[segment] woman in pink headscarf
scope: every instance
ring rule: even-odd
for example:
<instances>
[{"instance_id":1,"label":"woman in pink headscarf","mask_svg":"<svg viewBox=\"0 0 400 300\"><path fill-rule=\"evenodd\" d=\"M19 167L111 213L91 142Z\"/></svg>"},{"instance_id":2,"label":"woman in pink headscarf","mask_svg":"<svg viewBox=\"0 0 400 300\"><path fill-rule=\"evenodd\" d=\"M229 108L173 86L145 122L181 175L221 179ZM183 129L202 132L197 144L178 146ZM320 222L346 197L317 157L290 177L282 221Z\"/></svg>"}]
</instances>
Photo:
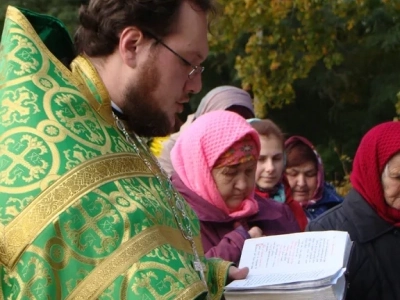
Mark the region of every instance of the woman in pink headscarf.
<instances>
[{"instance_id":1,"label":"woman in pink headscarf","mask_svg":"<svg viewBox=\"0 0 400 300\"><path fill-rule=\"evenodd\" d=\"M163 143L161 153L158 158L159 163L167 173L169 175L171 175L173 171L173 167L171 162L170 153L174 145L180 134L194 122L197 118L206 113L219 110L226 110L234 112L246 119L254 117L254 112L252 100L248 92L233 86L221 86L211 90L202 99L195 113L188 116L187 120L181 127L179 132L173 134Z\"/></svg>"},{"instance_id":2,"label":"woman in pink headscarf","mask_svg":"<svg viewBox=\"0 0 400 300\"><path fill-rule=\"evenodd\" d=\"M260 148L260 143L257 132L241 117L234 113L226 111L215 111L201 116L181 134L171 152L171 159L175 172L172 176L172 181L176 189L181 193L197 214L200 221L203 246L207 257L218 257L238 264L245 239L249 238L294 232L300 230L289 208L270 199L257 201L254 197L255 174Z\"/></svg>"}]
</instances>

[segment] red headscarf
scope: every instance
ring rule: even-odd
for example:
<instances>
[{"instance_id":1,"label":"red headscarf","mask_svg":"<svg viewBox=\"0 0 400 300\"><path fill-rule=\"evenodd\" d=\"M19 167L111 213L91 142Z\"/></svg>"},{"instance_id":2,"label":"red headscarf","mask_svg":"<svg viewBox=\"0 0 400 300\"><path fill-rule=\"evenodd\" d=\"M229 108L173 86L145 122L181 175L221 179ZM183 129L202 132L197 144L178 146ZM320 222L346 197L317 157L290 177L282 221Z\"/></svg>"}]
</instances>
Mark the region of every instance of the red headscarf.
<instances>
[{"instance_id":1,"label":"red headscarf","mask_svg":"<svg viewBox=\"0 0 400 300\"><path fill-rule=\"evenodd\" d=\"M286 198L285 202L287 206L288 205L292 212L299 226L301 231L305 231L306 227L308 223L307 217L305 213L303 208L300 203L294 200L289 183L286 178L284 176L282 181L284 185L285 189L285 194Z\"/></svg>"},{"instance_id":2,"label":"red headscarf","mask_svg":"<svg viewBox=\"0 0 400 300\"><path fill-rule=\"evenodd\" d=\"M377 213L381 218L393 225L400 226L400 210L394 209L387 205L384 198L384 194L381 181L381 177L385 167L388 162L394 155L400 151L400 122L387 122L376 126L366 133L359 146L353 162L353 170L351 176L351 182L355 190L360 193L363 197Z\"/></svg>"}]
</instances>

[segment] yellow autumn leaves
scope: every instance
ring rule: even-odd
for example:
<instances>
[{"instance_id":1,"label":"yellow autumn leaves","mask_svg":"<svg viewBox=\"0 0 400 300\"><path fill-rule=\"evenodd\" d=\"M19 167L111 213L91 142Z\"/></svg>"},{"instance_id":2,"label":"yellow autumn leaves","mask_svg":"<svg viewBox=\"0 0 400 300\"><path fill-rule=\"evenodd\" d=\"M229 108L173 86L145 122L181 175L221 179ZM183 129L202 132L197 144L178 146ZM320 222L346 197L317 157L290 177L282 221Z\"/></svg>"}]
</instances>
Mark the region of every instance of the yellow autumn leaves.
<instances>
[{"instance_id":1,"label":"yellow autumn leaves","mask_svg":"<svg viewBox=\"0 0 400 300\"><path fill-rule=\"evenodd\" d=\"M243 50L236 56L235 67L244 86L251 85L256 99L257 115L263 118L268 108L279 108L288 103L292 102L295 96L293 88L293 84L296 79L306 78L311 70L321 60L328 70L341 64L343 60L338 44L338 30L350 38L356 38L356 25L368 14L370 9L365 0L347 1L313 0L217 0L222 8L222 13L214 24L211 37L211 49L215 51L231 52L238 48L237 41L241 38L247 38L247 42ZM400 5L395 1L383 1L384 5L393 6Z\"/></svg>"}]
</instances>

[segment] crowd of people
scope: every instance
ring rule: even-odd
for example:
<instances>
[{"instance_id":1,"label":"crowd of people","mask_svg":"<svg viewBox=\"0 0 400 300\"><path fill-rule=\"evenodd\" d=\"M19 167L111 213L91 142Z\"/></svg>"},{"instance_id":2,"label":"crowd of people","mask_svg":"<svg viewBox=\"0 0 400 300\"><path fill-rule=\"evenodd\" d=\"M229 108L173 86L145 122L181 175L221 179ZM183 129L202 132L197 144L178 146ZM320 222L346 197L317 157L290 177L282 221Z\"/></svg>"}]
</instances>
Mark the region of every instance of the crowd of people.
<instances>
[{"instance_id":1,"label":"crowd of people","mask_svg":"<svg viewBox=\"0 0 400 300\"><path fill-rule=\"evenodd\" d=\"M400 288L396 281L400 271L400 260L396 258L400 235L400 122L390 121L375 126L365 134L356 152L351 175L352 190L343 199L325 179L323 163L313 144L304 136L285 136L273 120L256 118L250 94L239 88L227 85L208 91L194 114L189 116L184 124L177 123L177 117L191 96L201 90L202 64L208 54L207 34L210 18L215 9L211 0L89 0L82 3L79 13L80 25L72 43L63 24L58 19L20 8L8 7L0 48L0 299L222 299L226 283L247 277L248 268L237 268L245 241L252 238L306 231L338 230L347 231L354 243L346 274L348 280L346 299L400 299ZM142 137L168 136L159 157L155 158Z\"/></svg>"},{"instance_id":2,"label":"crowd of people","mask_svg":"<svg viewBox=\"0 0 400 300\"><path fill-rule=\"evenodd\" d=\"M185 188L195 185L198 190L192 188L188 188L207 201L216 204L208 198L216 193L209 192L208 197L204 197L205 187L198 183L206 177L205 170L211 170L214 166L199 166L198 163L203 160L209 162L214 155L225 155L223 151L239 140L232 140L230 144L221 146L222 150L217 149L217 145L223 141L224 136L231 138L231 132L240 128L239 123L228 125L213 119L207 122L198 122L202 115L208 115L215 111L228 111L236 113L242 121L247 120L245 128L253 128L257 134L259 145L258 157L256 163L254 181L245 184L252 187L253 198L266 204L272 200L278 203L283 203L285 207L290 209L290 218L286 220L288 231L278 231L285 234L297 231L304 231L309 221L315 218L343 201L342 197L337 194L334 187L324 180L324 172L322 160L312 143L304 137L294 135L286 140L281 129L270 119L255 119L251 96L245 91L233 86L222 86L211 90L202 100L194 116L190 115L187 121L178 132L173 134L164 141L161 154L158 158L160 164L172 179L175 187L185 196ZM200 200L190 201L190 195L186 199L199 216L199 212L194 207ZM203 127L201 136L197 135L192 131L199 126ZM187 181L181 182L182 172L191 180L191 184ZM290 219L295 219L298 229L294 230ZM177 141L180 145L179 154L175 155ZM223 115L211 114L215 118L223 120ZM236 187L232 183L230 192L235 193ZM204 145L212 145L211 150L206 149ZM249 195L243 192L243 201ZM222 222L219 217L214 221ZM269 212L275 208L265 209ZM183 135L186 131L190 132Z\"/></svg>"},{"instance_id":3,"label":"crowd of people","mask_svg":"<svg viewBox=\"0 0 400 300\"><path fill-rule=\"evenodd\" d=\"M244 120L243 116L223 108L198 117L178 138L168 156L163 152L164 158L169 157L172 163L171 183L179 191L195 212L200 221L201 235L206 257L216 257L238 263L245 240L265 236L306 231L339 230L348 232L354 244L347 270L348 288L345 299L398 299L400 291L396 283L400 263L396 258L397 246L400 242L399 236L400 212L400 122L388 122L377 125L366 133L360 144L355 157L351 177L352 188L344 200L325 179L322 160L312 143L304 137L294 136L285 139L281 130L272 120L252 118ZM226 97L236 97L227 93Z\"/></svg>"}]
</instances>

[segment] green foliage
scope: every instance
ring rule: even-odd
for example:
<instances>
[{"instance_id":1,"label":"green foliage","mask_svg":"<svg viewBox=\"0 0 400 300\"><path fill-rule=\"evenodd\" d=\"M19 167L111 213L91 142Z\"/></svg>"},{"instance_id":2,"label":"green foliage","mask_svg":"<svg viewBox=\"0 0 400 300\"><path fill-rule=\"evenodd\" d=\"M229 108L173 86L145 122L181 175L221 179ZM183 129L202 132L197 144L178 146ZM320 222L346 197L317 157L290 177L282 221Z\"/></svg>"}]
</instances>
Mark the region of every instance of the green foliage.
<instances>
[{"instance_id":1,"label":"green foliage","mask_svg":"<svg viewBox=\"0 0 400 300\"><path fill-rule=\"evenodd\" d=\"M220 0L223 14L216 26L215 32L219 32L211 38L211 47L217 51L235 51L235 42L238 36L249 36L243 52L237 54L235 66L243 85L251 85L256 96L258 115L262 117L271 108L281 108L293 102L296 97L295 82L309 77L311 72L322 62L322 73L326 73L340 85L341 90L338 91L329 86L324 86L322 92L333 101L353 102L365 95L359 93L359 85L366 87L365 75L377 76L397 68L396 64L389 64L391 69L384 71L382 66L377 66L376 70L365 70L373 63L380 63L382 56L393 55L398 48L400 37L399 25L397 21L400 15L396 1L361 0L353 1L309 0L289 0L285 1L273 0L266 1L248 0ZM378 86L376 90L381 97L382 87ZM391 89L389 96L392 101L394 95ZM392 77L389 85L397 79ZM374 93L371 100L377 97Z\"/></svg>"},{"instance_id":2,"label":"green foliage","mask_svg":"<svg viewBox=\"0 0 400 300\"><path fill-rule=\"evenodd\" d=\"M397 102L397 114L400 115L400 102L396 96L400 89L400 22L400 1L368 0L340 1L320 0L266 0L218 0L224 12L214 28L215 33L211 38L211 49L216 52L234 52L236 57L234 66L243 86L251 86L255 95L256 112L259 117L267 116L276 122L287 135L304 135L315 144L322 155L329 180L341 180L347 173L343 168L342 162L334 149L340 149L341 153L353 157L361 137L368 129L380 122L393 119L396 114L395 106ZM246 38L246 44L238 50L237 38Z\"/></svg>"}]
</instances>

